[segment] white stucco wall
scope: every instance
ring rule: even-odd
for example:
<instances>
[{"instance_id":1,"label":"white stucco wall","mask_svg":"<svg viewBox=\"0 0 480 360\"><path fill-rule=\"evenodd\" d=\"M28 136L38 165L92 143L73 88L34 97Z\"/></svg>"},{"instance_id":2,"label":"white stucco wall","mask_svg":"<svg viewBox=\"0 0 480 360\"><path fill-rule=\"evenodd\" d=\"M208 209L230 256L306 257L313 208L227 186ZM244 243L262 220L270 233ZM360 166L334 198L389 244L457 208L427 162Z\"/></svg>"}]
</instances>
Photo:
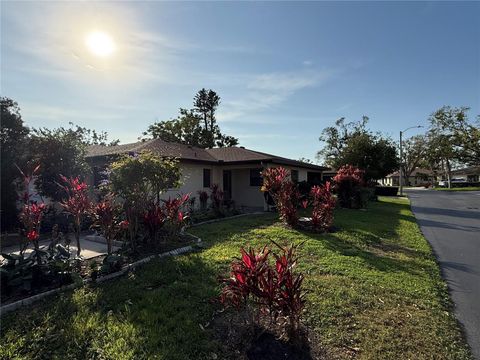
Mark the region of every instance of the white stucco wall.
<instances>
[{"instance_id":1,"label":"white stucco wall","mask_svg":"<svg viewBox=\"0 0 480 360\"><path fill-rule=\"evenodd\" d=\"M250 207L264 207L264 196L260 189L260 186L250 186L250 169L256 169L254 166L249 168L239 169L232 169L232 198L235 202L237 207L245 206Z\"/></svg>"},{"instance_id":2,"label":"white stucco wall","mask_svg":"<svg viewBox=\"0 0 480 360\"><path fill-rule=\"evenodd\" d=\"M222 184L218 181L219 175L218 176L219 170L217 166L212 166L208 164L202 164L180 163L180 169L182 174L181 179L182 185L178 188L169 190L161 195L161 199L166 199L175 197L179 194L191 194L191 196L197 198L195 205L199 208L200 204L198 198L198 190L204 190L209 192L209 188L203 188L203 169L211 169L211 184L216 183Z\"/></svg>"}]
</instances>

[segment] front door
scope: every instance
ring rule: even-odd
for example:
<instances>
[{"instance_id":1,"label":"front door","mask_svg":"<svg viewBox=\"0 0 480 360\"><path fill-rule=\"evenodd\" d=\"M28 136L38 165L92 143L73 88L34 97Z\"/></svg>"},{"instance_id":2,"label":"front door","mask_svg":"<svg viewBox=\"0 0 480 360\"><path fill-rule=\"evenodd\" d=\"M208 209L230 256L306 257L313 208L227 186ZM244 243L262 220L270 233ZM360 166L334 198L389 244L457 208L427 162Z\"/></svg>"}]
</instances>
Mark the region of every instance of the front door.
<instances>
[{"instance_id":1,"label":"front door","mask_svg":"<svg viewBox=\"0 0 480 360\"><path fill-rule=\"evenodd\" d=\"M232 196L232 174L231 170L223 170L223 183L224 199L227 200L231 200Z\"/></svg>"}]
</instances>

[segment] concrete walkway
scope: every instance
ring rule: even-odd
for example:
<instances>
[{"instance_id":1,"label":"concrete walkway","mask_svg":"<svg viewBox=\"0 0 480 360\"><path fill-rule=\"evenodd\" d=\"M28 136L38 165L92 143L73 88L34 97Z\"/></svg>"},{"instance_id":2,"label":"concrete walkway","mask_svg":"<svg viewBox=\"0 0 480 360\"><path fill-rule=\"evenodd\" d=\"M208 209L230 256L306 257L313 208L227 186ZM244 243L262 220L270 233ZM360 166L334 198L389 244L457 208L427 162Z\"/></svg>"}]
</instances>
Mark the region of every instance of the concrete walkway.
<instances>
[{"instance_id":1,"label":"concrete walkway","mask_svg":"<svg viewBox=\"0 0 480 360\"><path fill-rule=\"evenodd\" d=\"M87 235L88 236L80 236L80 243L82 248L81 255L84 259L89 259L97 256L102 255L107 253L107 247L106 242L102 241L92 241L92 237ZM19 246L9 246L11 247L2 248L1 251L3 253L12 253L19 254ZM76 255L77 248L73 239L70 245L70 250L71 254ZM50 240L44 240L40 242L40 247L43 249L49 248ZM33 251L33 246L34 245L30 244L25 253L28 254ZM114 246L113 251L119 250L119 247ZM1 257L0 255L0 259L4 259Z\"/></svg>"}]
</instances>

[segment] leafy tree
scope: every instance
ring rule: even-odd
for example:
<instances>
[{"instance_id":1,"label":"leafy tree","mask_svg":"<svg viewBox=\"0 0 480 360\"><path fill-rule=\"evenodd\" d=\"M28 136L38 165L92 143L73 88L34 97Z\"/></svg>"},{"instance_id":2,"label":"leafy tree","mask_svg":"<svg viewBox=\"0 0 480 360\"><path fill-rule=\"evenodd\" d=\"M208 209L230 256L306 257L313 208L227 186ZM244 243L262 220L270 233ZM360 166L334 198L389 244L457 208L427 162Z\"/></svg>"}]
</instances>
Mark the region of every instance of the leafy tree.
<instances>
[{"instance_id":1,"label":"leafy tree","mask_svg":"<svg viewBox=\"0 0 480 360\"><path fill-rule=\"evenodd\" d=\"M199 114L202 118L204 122L205 130L209 130L210 134L214 134L214 129L216 125L215 113L220 103L220 96L217 95L216 92L211 89L207 90L204 88L198 91L194 98L194 111Z\"/></svg>"},{"instance_id":2,"label":"leafy tree","mask_svg":"<svg viewBox=\"0 0 480 360\"><path fill-rule=\"evenodd\" d=\"M20 178L20 173L15 165L22 167L21 163L23 162L22 153L29 130L24 124L20 113L20 109L15 101L6 97L0 97L0 104L1 111L0 115L1 123L0 133L1 195L1 231L10 230L15 226L17 219L18 211L16 203L18 199L16 181Z\"/></svg>"},{"instance_id":3,"label":"leafy tree","mask_svg":"<svg viewBox=\"0 0 480 360\"><path fill-rule=\"evenodd\" d=\"M402 161L404 165L404 174L405 183L408 183L408 179L413 172L417 167L428 167L429 165L426 159L426 154L428 150L427 140L424 135L416 135L408 139L403 142L403 157Z\"/></svg>"},{"instance_id":4,"label":"leafy tree","mask_svg":"<svg viewBox=\"0 0 480 360\"><path fill-rule=\"evenodd\" d=\"M136 244L140 223L140 219L144 213L146 204L160 204L160 194L170 188L175 188L179 186L180 182L180 171L177 160L159 157L150 152L142 152L141 154L133 156L125 155L113 163L110 167L109 188L115 193L120 195L125 201L124 205L128 224L128 231L130 239L130 243L134 250L136 249Z\"/></svg>"},{"instance_id":5,"label":"leafy tree","mask_svg":"<svg viewBox=\"0 0 480 360\"><path fill-rule=\"evenodd\" d=\"M317 153L317 158L323 159L326 165L335 168L336 160L346 146L349 140L354 137L367 133L366 125L369 117L363 116L361 121L346 123L344 118L340 118L335 122L335 126L331 126L324 129L319 139L320 141L325 143L324 148Z\"/></svg>"},{"instance_id":6,"label":"leafy tree","mask_svg":"<svg viewBox=\"0 0 480 360\"><path fill-rule=\"evenodd\" d=\"M365 171L364 177L366 181L381 179L399 167L396 150L396 146L391 139L385 137L379 133L373 133L366 128L368 118L364 116L361 121L357 122L346 123L343 118L337 120L335 126L324 129L319 139L325 143L324 148L318 152L317 156L325 160L326 165L337 169L345 165L353 165Z\"/></svg>"},{"instance_id":7,"label":"leafy tree","mask_svg":"<svg viewBox=\"0 0 480 360\"><path fill-rule=\"evenodd\" d=\"M66 128L62 127L55 129L40 128L32 130L28 147L31 152L29 156L35 164L40 164L40 171L35 181L35 185L40 194L51 198L56 201L61 201L63 194L60 186L62 174L68 178L88 174L91 170L85 160L86 150L87 146L95 144L107 145L107 134L103 132L98 133L97 131L74 125L70 122L71 128ZM118 140L109 143L109 145L117 144Z\"/></svg>"},{"instance_id":8,"label":"leafy tree","mask_svg":"<svg viewBox=\"0 0 480 360\"><path fill-rule=\"evenodd\" d=\"M159 138L171 142L175 142L205 148L233 146L238 144L238 139L221 133L219 126L216 123L215 113L220 103L220 97L212 90L201 89L194 97L194 109L180 109L180 115L175 119L157 122L151 125L142 135L154 138Z\"/></svg>"},{"instance_id":9,"label":"leafy tree","mask_svg":"<svg viewBox=\"0 0 480 360\"><path fill-rule=\"evenodd\" d=\"M432 114L429 119L430 123L430 130L433 135L445 137L442 142L446 146L450 146L452 151L452 155L458 162L474 165L480 165L480 117L477 117L476 121L472 122L468 119L467 111L471 110L467 107L456 107L444 106Z\"/></svg>"},{"instance_id":10,"label":"leafy tree","mask_svg":"<svg viewBox=\"0 0 480 360\"><path fill-rule=\"evenodd\" d=\"M134 201L140 196L147 198L153 196L157 204L160 200L160 195L168 189L178 187L180 183L181 172L176 159L172 158L164 158L156 155L150 152L143 152L134 156L126 155L111 164L109 180L111 189L113 192L118 194L127 201Z\"/></svg>"}]
</instances>

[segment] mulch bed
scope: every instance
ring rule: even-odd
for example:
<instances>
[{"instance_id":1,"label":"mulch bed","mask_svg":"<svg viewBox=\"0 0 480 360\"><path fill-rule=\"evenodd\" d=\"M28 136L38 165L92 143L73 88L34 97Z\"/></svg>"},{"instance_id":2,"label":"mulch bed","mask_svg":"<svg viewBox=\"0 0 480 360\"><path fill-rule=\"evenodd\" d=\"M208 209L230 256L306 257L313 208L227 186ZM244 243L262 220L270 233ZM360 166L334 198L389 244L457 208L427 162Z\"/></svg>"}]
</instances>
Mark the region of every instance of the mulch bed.
<instances>
[{"instance_id":1,"label":"mulch bed","mask_svg":"<svg viewBox=\"0 0 480 360\"><path fill-rule=\"evenodd\" d=\"M282 332L282 329L276 324L271 324L265 319L257 320L255 325L252 325L249 314L247 310L236 311L232 309L228 309L217 313L209 325L213 328L215 337L219 343L221 343L223 355L227 358L242 360L297 360L330 359L320 344L315 338L314 333L302 324L299 333L298 340L294 343L288 340Z\"/></svg>"}]
</instances>

